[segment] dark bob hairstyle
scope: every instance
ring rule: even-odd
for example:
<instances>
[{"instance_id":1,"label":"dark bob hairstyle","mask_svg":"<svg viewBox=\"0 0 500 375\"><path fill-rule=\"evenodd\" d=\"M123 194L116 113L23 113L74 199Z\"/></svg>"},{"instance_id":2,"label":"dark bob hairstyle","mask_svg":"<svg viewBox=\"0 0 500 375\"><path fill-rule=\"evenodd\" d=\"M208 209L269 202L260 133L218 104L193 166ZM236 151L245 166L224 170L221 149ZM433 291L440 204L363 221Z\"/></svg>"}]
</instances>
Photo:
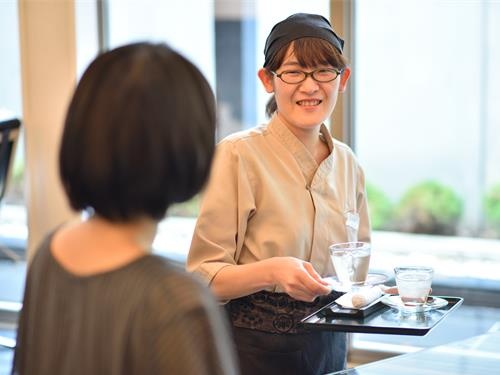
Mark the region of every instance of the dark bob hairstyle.
<instances>
[{"instance_id":1,"label":"dark bob hairstyle","mask_svg":"<svg viewBox=\"0 0 500 375\"><path fill-rule=\"evenodd\" d=\"M59 157L60 174L65 191L74 210L91 209L98 215L112 221L121 222L147 217L159 220L165 216L167 208L173 203L185 201L193 196L203 187L209 172L215 145L215 102L213 93L206 79L193 64L164 44L137 43L117 48L98 56L89 66L80 80L70 104L65 122Z\"/></svg>"}]
</instances>

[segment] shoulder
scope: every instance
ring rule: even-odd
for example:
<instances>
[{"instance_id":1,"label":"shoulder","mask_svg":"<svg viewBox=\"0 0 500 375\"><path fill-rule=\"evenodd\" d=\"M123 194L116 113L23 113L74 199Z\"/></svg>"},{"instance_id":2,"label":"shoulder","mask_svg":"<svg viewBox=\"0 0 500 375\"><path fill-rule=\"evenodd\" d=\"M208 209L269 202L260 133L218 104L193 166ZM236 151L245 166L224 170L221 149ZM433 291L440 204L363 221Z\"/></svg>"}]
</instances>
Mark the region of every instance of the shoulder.
<instances>
[{"instance_id":1,"label":"shoulder","mask_svg":"<svg viewBox=\"0 0 500 375\"><path fill-rule=\"evenodd\" d=\"M37 248L34 256L30 266L28 269L28 278L37 277L45 275L48 271L55 263L52 259L50 251L52 240L54 235L54 231L46 236Z\"/></svg>"},{"instance_id":2,"label":"shoulder","mask_svg":"<svg viewBox=\"0 0 500 375\"><path fill-rule=\"evenodd\" d=\"M235 148L237 149L243 147L246 145L256 144L263 140L269 133L266 125L262 125L249 129L248 129L233 133L227 136L220 141L217 146L218 149Z\"/></svg>"},{"instance_id":3,"label":"shoulder","mask_svg":"<svg viewBox=\"0 0 500 375\"><path fill-rule=\"evenodd\" d=\"M185 374L224 373L220 368L232 365L232 355L226 326L223 320L223 315L216 301L207 288L195 277L162 257L151 255L145 263L143 271L148 271L142 279L147 281L145 288L141 288L141 298L132 316L127 320L130 324L130 342L139 346L131 353L138 363L144 363L144 368L137 373L180 373Z\"/></svg>"},{"instance_id":4,"label":"shoulder","mask_svg":"<svg viewBox=\"0 0 500 375\"><path fill-rule=\"evenodd\" d=\"M170 263L168 260L159 256L151 255L145 267L144 277L148 284L144 291L147 305L151 308L162 312L170 311L195 309L207 304L211 304L211 295L207 287L198 279L196 275L189 274L183 269Z\"/></svg>"},{"instance_id":5,"label":"shoulder","mask_svg":"<svg viewBox=\"0 0 500 375\"><path fill-rule=\"evenodd\" d=\"M349 157L355 157L353 150L345 143L342 142L334 138L332 138L334 149L336 152L337 153L345 155Z\"/></svg>"},{"instance_id":6,"label":"shoulder","mask_svg":"<svg viewBox=\"0 0 500 375\"><path fill-rule=\"evenodd\" d=\"M152 286L162 289L166 289L170 290L170 286L177 286L179 288L186 288L195 289L199 288L199 281L193 275L189 274L182 268L175 265L166 258L158 255L148 255L146 261L139 265L142 269L144 276Z\"/></svg>"},{"instance_id":7,"label":"shoulder","mask_svg":"<svg viewBox=\"0 0 500 375\"><path fill-rule=\"evenodd\" d=\"M364 173L363 168L359 162L357 156L350 147L346 144L336 139L332 138L334 147L333 154L334 158L333 161L336 167L336 169L339 173L343 173L348 175L357 176L357 178L360 183L364 183Z\"/></svg>"},{"instance_id":8,"label":"shoulder","mask_svg":"<svg viewBox=\"0 0 500 375\"><path fill-rule=\"evenodd\" d=\"M268 138L270 133L265 125L231 134L220 141L217 145L213 166L216 171L221 170L224 174L231 170L237 166L254 164L263 154L269 153L269 142Z\"/></svg>"},{"instance_id":9,"label":"shoulder","mask_svg":"<svg viewBox=\"0 0 500 375\"><path fill-rule=\"evenodd\" d=\"M135 294L140 296L140 302L134 315L137 327L147 328L156 331L158 335L162 335L161 331L167 329L169 335L174 331L186 330L193 326L193 320L206 327L219 323L220 307L208 288L200 281L196 275L190 274L177 266L170 264L167 260L157 256L151 256L150 262L151 264L143 278L146 282Z\"/></svg>"},{"instance_id":10,"label":"shoulder","mask_svg":"<svg viewBox=\"0 0 500 375\"><path fill-rule=\"evenodd\" d=\"M263 153L268 154L273 147L272 142L273 136L267 124L263 125L231 134L222 139L217 145L216 152L216 162L221 161L219 159L230 160L232 156L235 160L253 160Z\"/></svg>"},{"instance_id":11,"label":"shoulder","mask_svg":"<svg viewBox=\"0 0 500 375\"><path fill-rule=\"evenodd\" d=\"M340 159L345 161L346 162L354 164L359 167L359 163L357 157L351 148L351 147L344 143L334 138L332 138L334 150L333 151L333 155L334 153L336 159Z\"/></svg>"}]
</instances>

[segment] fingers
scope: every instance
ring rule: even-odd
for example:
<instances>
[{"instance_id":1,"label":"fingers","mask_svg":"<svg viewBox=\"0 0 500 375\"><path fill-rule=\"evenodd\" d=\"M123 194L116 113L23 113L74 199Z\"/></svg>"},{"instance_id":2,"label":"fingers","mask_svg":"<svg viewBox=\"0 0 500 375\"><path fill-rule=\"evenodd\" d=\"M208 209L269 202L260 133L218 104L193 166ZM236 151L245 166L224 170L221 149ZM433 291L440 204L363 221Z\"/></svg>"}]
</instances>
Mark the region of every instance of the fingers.
<instances>
[{"instance_id":1,"label":"fingers","mask_svg":"<svg viewBox=\"0 0 500 375\"><path fill-rule=\"evenodd\" d=\"M312 295L316 296L320 295L324 295L330 293L331 289L328 283L324 281L321 277L315 270L311 263L305 262L303 264L304 268L307 272L304 278L304 285Z\"/></svg>"},{"instance_id":2,"label":"fingers","mask_svg":"<svg viewBox=\"0 0 500 375\"><path fill-rule=\"evenodd\" d=\"M284 257L282 258L276 258L275 262L279 262L279 266L275 265L274 269L279 271L275 275L276 283L281 286L286 293L295 299L307 302L313 301L317 296L329 294L331 292L331 288L329 284L323 280L310 263L293 257Z\"/></svg>"},{"instance_id":3,"label":"fingers","mask_svg":"<svg viewBox=\"0 0 500 375\"><path fill-rule=\"evenodd\" d=\"M314 268L311 263L307 262L305 262L303 263L304 267L308 273L313 279L321 284L326 285L328 285L328 283L324 281Z\"/></svg>"},{"instance_id":4,"label":"fingers","mask_svg":"<svg viewBox=\"0 0 500 375\"><path fill-rule=\"evenodd\" d=\"M305 262L304 265L304 267L308 272L311 277L321 284L325 286L330 286L330 284L321 277L314 268L311 263Z\"/></svg>"}]
</instances>

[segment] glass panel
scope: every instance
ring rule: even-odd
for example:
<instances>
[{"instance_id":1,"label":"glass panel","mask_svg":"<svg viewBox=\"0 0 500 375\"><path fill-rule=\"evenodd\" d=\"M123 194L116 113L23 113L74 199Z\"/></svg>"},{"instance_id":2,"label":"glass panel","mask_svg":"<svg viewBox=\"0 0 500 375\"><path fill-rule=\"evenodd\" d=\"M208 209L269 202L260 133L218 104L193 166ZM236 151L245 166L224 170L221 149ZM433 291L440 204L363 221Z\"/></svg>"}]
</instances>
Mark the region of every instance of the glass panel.
<instances>
[{"instance_id":1,"label":"glass panel","mask_svg":"<svg viewBox=\"0 0 500 375\"><path fill-rule=\"evenodd\" d=\"M250 1L222 0L211 1L201 0L191 0L175 3L150 0L141 2L110 0L108 4L108 13L107 26L110 48L127 43L144 40L165 42L182 53L197 65L211 83L217 96L219 124L218 133L219 139L233 132L255 126L266 121L265 114L265 105L269 97L260 86L256 72L263 65L263 52L265 39L271 28L275 23L295 12L306 12L319 13L329 18L329 0L319 0L305 3L302 1L272 2L261 0ZM183 261L188 251L194 227L195 218L198 212L198 196L192 200L170 208L168 218L161 223L154 245L156 251Z\"/></svg>"},{"instance_id":2,"label":"glass panel","mask_svg":"<svg viewBox=\"0 0 500 375\"><path fill-rule=\"evenodd\" d=\"M14 157L13 166L4 197L0 202L0 339L4 345L15 343L16 314L9 314L10 307L18 308L18 303L21 299L24 287L24 280L26 272L26 263L22 259L24 252L16 248L24 249L27 234L26 225L26 208L24 204L23 186L24 182L24 151L23 136L22 131L18 137L17 150ZM21 83L21 74L19 48L18 5L16 0L2 0L0 6L0 121L16 118L22 119ZM13 356L13 351L4 346L0 345L0 373L9 373Z\"/></svg>"},{"instance_id":3,"label":"glass panel","mask_svg":"<svg viewBox=\"0 0 500 375\"><path fill-rule=\"evenodd\" d=\"M19 135L5 194L0 204L0 300L17 301L21 300L25 270L25 264L21 260L24 254L24 248L27 235L26 220L26 209L24 201L24 152L23 131ZM18 7L17 1L13 0L0 1L0 54L2 61L0 67L0 120L6 120L16 118L22 120L20 48L19 40Z\"/></svg>"},{"instance_id":4,"label":"glass panel","mask_svg":"<svg viewBox=\"0 0 500 375\"><path fill-rule=\"evenodd\" d=\"M108 32L108 47L112 48L129 43L143 41L164 42L177 50L192 61L203 73L215 89L216 84L215 71L214 5L211 1L199 0L189 0L175 3L151 0L143 1L129 1L109 0L107 10L108 16L106 28ZM198 199L196 198L188 202L172 207L170 217L161 223L154 244L155 251L183 261L188 249L194 227L194 219L198 211Z\"/></svg>"},{"instance_id":5,"label":"glass panel","mask_svg":"<svg viewBox=\"0 0 500 375\"><path fill-rule=\"evenodd\" d=\"M500 3L491 1L455 2L424 0L362 0L356 2L354 19L355 31L354 99L355 107L355 150L366 172L371 213L374 228L372 266L391 274L394 265L411 263L432 265L436 270L435 289L444 286L498 290L500 278L500 191L500 152L498 147L500 110L494 103L500 92L500 73L496 68L500 63ZM417 346L434 344L434 340L426 341L409 340ZM498 311L488 315L490 324L493 316L498 317ZM484 298L475 303L490 306ZM377 339L364 334L361 340ZM399 338L383 338L393 343ZM477 325L478 333L485 327Z\"/></svg>"},{"instance_id":6,"label":"glass panel","mask_svg":"<svg viewBox=\"0 0 500 375\"><path fill-rule=\"evenodd\" d=\"M0 300L15 301L20 301L22 297L26 267L24 259L26 254L27 226L27 212L24 199L24 171L25 167L22 104L20 51L18 9L18 2L14 0L0 1L0 55L2 59L0 74L0 120L19 118L21 122L21 132L19 136L11 173L6 192L0 206ZM96 17L95 4L91 2L78 2L75 6L77 26L77 59L80 72L97 53L96 26Z\"/></svg>"},{"instance_id":7,"label":"glass panel","mask_svg":"<svg viewBox=\"0 0 500 375\"><path fill-rule=\"evenodd\" d=\"M214 47L213 2L200 0L186 0L174 3L166 1L149 0L141 1L131 1L109 0L108 5L108 20L109 47L113 48L120 45L132 42L147 41L165 42L182 53L188 58L194 62L212 84L214 84Z\"/></svg>"},{"instance_id":8,"label":"glass panel","mask_svg":"<svg viewBox=\"0 0 500 375\"><path fill-rule=\"evenodd\" d=\"M0 70L0 80L1 84L0 97L0 114L1 118L5 118L13 116L20 116L22 111L21 92L20 65L19 51L18 12L16 0L5 0L0 3L0 48L2 59L2 67Z\"/></svg>"},{"instance_id":9,"label":"glass panel","mask_svg":"<svg viewBox=\"0 0 500 375\"><path fill-rule=\"evenodd\" d=\"M99 22L98 18L97 1L75 1L75 17L77 60L77 77L79 79L90 62L95 58L99 51L98 40L98 27Z\"/></svg>"},{"instance_id":10,"label":"glass panel","mask_svg":"<svg viewBox=\"0 0 500 375\"><path fill-rule=\"evenodd\" d=\"M18 16L17 1L14 0L0 1L0 54L2 57L2 62L0 72L0 80L1 84L0 95L0 120L5 120L15 118L22 119L21 80L19 47ZM20 135L12 173L2 204L11 204L24 206L23 186L24 176L24 153L23 136ZM1 221L7 213L0 215ZM0 235L4 234L0 230Z\"/></svg>"}]
</instances>

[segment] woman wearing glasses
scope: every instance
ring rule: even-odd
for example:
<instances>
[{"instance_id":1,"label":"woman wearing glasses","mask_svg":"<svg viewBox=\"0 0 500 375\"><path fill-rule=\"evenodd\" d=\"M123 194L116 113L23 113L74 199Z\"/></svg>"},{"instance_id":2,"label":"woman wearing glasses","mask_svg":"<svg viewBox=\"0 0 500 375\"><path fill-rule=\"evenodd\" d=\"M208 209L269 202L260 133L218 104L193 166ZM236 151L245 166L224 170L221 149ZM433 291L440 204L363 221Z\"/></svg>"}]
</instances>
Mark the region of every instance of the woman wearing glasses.
<instances>
[{"instance_id":1,"label":"woman wearing glasses","mask_svg":"<svg viewBox=\"0 0 500 375\"><path fill-rule=\"evenodd\" d=\"M203 277L229 313L243 374L321 374L342 369L346 359L346 338L344 333L309 332L296 325L305 315L336 298L323 278L335 274L327 251L330 244L348 240L347 232L353 230L361 241L369 241L370 233L363 173L352 152L345 144L333 139L324 123L332 114L339 94L345 90L351 72L342 54L343 40L336 35L328 21L319 15L295 14L275 25L266 41L264 67L257 73L266 91L274 94L266 108L270 121L266 125L229 136L219 144L209 183L205 192L188 259L187 269Z\"/></svg>"}]
</instances>

